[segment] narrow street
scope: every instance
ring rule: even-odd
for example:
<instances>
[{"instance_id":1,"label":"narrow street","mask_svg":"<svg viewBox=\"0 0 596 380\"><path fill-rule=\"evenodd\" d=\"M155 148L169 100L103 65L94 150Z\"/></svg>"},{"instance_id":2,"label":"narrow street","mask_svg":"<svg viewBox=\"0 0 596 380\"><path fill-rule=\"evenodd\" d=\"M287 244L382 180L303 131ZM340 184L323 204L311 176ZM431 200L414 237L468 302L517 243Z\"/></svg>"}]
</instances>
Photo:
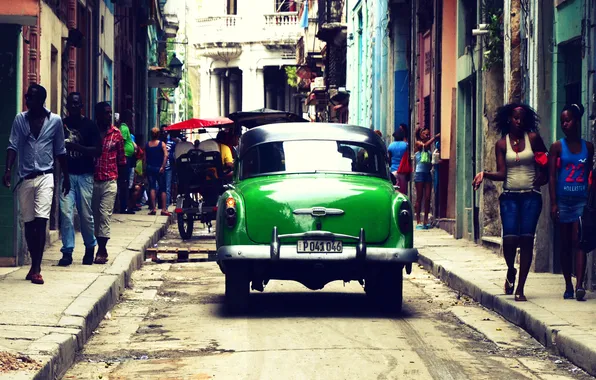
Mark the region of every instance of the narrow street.
<instances>
[{"instance_id":1,"label":"narrow street","mask_svg":"<svg viewBox=\"0 0 596 380\"><path fill-rule=\"evenodd\" d=\"M397 379L406 377L416 379L586 379L592 378L564 359L550 354L525 332L464 297L460 297L425 271L416 266L412 274L404 278L404 313L398 319L380 313L371 308L360 284L335 282L318 292L311 291L297 283L271 281L263 293L253 292L249 315L230 317L223 309L224 278L215 262L163 263L147 262L142 269L133 274L133 288L125 290L121 302L108 314L64 378L69 379L353 379ZM158 247L191 246L214 247L213 240L205 240L205 232L195 228L195 237L190 242L181 242L175 224Z\"/></svg>"}]
</instances>

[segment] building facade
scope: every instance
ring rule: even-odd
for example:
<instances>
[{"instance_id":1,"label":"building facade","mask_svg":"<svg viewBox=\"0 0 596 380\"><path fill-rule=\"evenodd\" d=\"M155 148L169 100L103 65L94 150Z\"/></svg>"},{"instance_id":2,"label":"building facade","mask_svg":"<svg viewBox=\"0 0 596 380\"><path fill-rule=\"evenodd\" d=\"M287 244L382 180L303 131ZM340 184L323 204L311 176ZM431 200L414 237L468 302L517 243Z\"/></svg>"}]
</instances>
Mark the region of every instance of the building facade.
<instances>
[{"instance_id":1,"label":"building facade","mask_svg":"<svg viewBox=\"0 0 596 380\"><path fill-rule=\"evenodd\" d=\"M0 30L3 36L0 51L0 84L9 95L2 104L0 135L7 141L15 114L26 109L24 101L24 93L30 84L39 83L47 89L46 107L62 117L66 116L66 99L69 92L77 91L81 93L84 104L84 114L93 119L93 105L100 101L110 101L116 113L128 107L136 111L136 124L142 131L147 128L147 43L148 25L158 25L158 29L162 28L160 21L161 15L158 0L16 0L0 2ZM2 188L0 192L0 202L4 202L6 212L0 223L0 236L6 243L0 251L0 266L24 265L28 259L22 223L19 217L18 205L11 190ZM49 225L49 234L58 235L59 213L58 182L60 167L55 167L55 193ZM136 62L141 71L126 71L131 60ZM137 92L131 90L132 86L136 86ZM138 80L130 82L136 76Z\"/></svg>"},{"instance_id":2,"label":"building facade","mask_svg":"<svg viewBox=\"0 0 596 380\"><path fill-rule=\"evenodd\" d=\"M296 112L300 109L299 99L294 96L296 89L287 84L287 75L284 67L295 65L295 49L299 36L297 2L290 0L269 0L254 2L243 2L216 0L202 3L201 16L196 22L196 34L191 41L194 45L200 58L200 117L226 116L234 111L259 109L263 107Z\"/></svg>"}]
</instances>

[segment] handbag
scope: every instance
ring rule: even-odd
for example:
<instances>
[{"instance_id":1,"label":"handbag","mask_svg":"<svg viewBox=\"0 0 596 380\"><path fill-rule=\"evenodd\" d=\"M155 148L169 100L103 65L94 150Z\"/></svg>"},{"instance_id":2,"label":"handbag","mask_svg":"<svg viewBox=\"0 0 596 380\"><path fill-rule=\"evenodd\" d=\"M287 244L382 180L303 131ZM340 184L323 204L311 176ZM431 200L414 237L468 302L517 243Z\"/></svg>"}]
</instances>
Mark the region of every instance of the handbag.
<instances>
[{"instance_id":1,"label":"handbag","mask_svg":"<svg viewBox=\"0 0 596 380\"><path fill-rule=\"evenodd\" d=\"M408 174L412 172L412 169L410 159L410 158L407 150L402 156L399 167L398 166L397 173L400 174Z\"/></svg>"},{"instance_id":2,"label":"handbag","mask_svg":"<svg viewBox=\"0 0 596 380\"><path fill-rule=\"evenodd\" d=\"M590 186L590 190L588 194L588 199L585 207L579 221L579 245L582 250L587 253L595 249L596 247L596 190L594 186ZM594 168L589 176L593 177L595 169Z\"/></svg>"},{"instance_id":3,"label":"handbag","mask_svg":"<svg viewBox=\"0 0 596 380\"><path fill-rule=\"evenodd\" d=\"M422 150L420 153L420 159L419 163L426 164L430 164L431 162L431 155L430 151Z\"/></svg>"}]
</instances>

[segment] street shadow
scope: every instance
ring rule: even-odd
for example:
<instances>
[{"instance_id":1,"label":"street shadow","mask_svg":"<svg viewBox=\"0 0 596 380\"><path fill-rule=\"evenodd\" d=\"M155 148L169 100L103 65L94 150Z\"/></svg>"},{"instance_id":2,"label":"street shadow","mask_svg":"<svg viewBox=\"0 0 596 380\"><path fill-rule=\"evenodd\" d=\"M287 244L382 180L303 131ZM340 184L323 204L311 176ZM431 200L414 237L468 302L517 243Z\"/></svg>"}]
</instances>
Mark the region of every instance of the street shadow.
<instances>
[{"instance_id":1,"label":"street shadow","mask_svg":"<svg viewBox=\"0 0 596 380\"><path fill-rule=\"evenodd\" d=\"M321 318L360 318L407 319L415 316L415 311L404 302L402 311L398 314L382 310L380 306L373 303L365 294L351 293L326 292L322 291L294 293L290 292L258 293L252 291L250 297L250 305L247 312L239 314L230 314L225 307L225 296L221 297L221 302L216 310L217 317L224 318L247 318L254 319L281 318L302 318L306 317Z\"/></svg>"}]
</instances>

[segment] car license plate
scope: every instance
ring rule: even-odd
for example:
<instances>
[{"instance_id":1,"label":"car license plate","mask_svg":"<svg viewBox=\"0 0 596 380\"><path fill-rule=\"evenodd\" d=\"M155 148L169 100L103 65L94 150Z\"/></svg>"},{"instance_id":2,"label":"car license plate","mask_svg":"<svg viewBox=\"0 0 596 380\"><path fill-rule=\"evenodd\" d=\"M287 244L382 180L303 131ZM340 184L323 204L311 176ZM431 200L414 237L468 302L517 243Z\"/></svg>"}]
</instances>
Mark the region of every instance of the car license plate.
<instances>
[{"instance_id":1,"label":"car license plate","mask_svg":"<svg viewBox=\"0 0 596 380\"><path fill-rule=\"evenodd\" d=\"M297 253L341 253L343 250L343 241L316 240L299 240L297 243Z\"/></svg>"}]
</instances>

